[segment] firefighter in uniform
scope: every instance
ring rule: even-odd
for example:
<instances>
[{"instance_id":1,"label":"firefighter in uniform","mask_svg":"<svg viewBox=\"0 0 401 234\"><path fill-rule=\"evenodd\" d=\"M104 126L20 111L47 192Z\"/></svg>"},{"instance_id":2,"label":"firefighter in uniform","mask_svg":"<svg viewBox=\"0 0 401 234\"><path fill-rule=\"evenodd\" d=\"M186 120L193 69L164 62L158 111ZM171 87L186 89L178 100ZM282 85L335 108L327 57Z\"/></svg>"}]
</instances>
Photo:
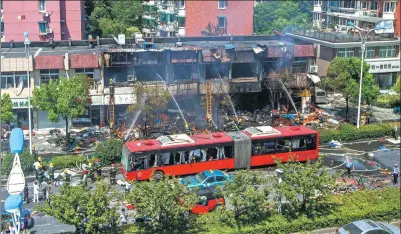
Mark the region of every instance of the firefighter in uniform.
<instances>
[{"instance_id":1,"label":"firefighter in uniform","mask_svg":"<svg viewBox=\"0 0 401 234\"><path fill-rule=\"evenodd\" d=\"M43 186L42 185L42 183L44 179L44 172L42 168L42 166L39 167L38 177L39 187Z\"/></svg>"},{"instance_id":2,"label":"firefighter in uniform","mask_svg":"<svg viewBox=\"0 0 401 234\"><path fill-rule=\"evenodd\" d=\"M94 178L95 174L94 168L92 164L93 163L89 163L88 172L89 172L89 176L93 184L93 182L95 182Z\"/></svg>"},{"instance_id":3,"label":"firefighter in uniform","mask_svg":"<svg viewBox=\"0 0 401 234\"><path fill-rule=\"evenodd\" d=\"M66 186L69 186L71 181L71 176L66 169L65 171L64 169L64 179L63 177Z\"/></svg>"},{"instance_id":4,"label":"firefighter in uniform","mask_svg":"<svg viewBox=\"0 0 401 234\"><path fill-rule=\"evenodd\" d=\"M85 167L82 171L81 177L83 178L81 178L85 186L87 186L88 178L88 171L86 170L87 168Z\"/></svg>"},{"instance_id":5,"label":"firefighter in uniform","mask_svg":"<svg viewBox=\"0 0 401 234\"><path fill-rule=\"evenodd\" d=\"M101 176L102 165L98 158L94 160L96 161L95 162L94 167L96 171L96 175L98 178L99 180Z\"/></svg>"},{"instance_id":6,"label":"firefighter in uniform","mask_svg":"<svg viewBox=\"0 0 401 234\"><path fill-rule=\"evenodd\" d=\"M54 175L55 169L53 163L50 163L48 170L49 180L50 178L50 183L53 183L54 179Z\"/></svg>"},{"instance_id":7,"label":"firefighter in uniform","mask_svg":"<svg viewBox=\"0 0 401 234\"><path fill-rule=\"evenodd\" d=\"M115 164L112 164L112 166L110 170L110 182L112 185L116 184L116 177L117 169L115 168Z\"/></svg>"}]
</instances>

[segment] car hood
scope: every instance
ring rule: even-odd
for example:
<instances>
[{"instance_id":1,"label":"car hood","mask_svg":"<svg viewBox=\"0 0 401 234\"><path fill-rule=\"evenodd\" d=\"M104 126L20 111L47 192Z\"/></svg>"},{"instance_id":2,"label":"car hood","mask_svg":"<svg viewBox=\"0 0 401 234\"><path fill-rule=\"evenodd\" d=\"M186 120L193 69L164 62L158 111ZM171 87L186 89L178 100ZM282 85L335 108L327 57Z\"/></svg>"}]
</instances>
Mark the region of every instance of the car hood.
<instances>
[{"instance_id":1,"label":"car hood","mask_svg":"<svg viewBox=\"0 0 401 234\"><path fill-rule=\"evenodd\" d=\"M389 229L394 233L396 234L400 234L400 228L398 228L398 227L388 223L378 222L381 224L385 226Z\"/></svg>"},{"instance_id":2,"label":"car hood","mask_svg":"<svg viewBox=\"0 0 401 234\"><path fill-rule=\"evenodd\" d=\"M190 177L183 178L181 179L181 183L186 186L189 187L195 187L200 185L199 181L196 180L194 176L188 176Z\"/></svg>"}]
</instances>

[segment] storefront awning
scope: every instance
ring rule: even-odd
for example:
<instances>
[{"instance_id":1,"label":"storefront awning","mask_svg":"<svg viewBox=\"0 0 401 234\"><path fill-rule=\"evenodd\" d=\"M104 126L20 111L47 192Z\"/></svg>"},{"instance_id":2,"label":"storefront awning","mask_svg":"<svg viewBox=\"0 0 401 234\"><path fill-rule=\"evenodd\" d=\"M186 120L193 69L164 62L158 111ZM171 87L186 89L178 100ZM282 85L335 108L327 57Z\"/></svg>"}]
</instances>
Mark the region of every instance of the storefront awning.
<instances>
[{"instance_id":1,"label":"storefront awning","mask_svg":"<svg viewBox=\"0 0 401 234\"><path fill-rule=\"evenodd\" d=\"M73 54L70 56L71 60L71 68L95 68L99 67L99 56L96 54Z\"/></svg>"},{"instance_id":2,"label":"storefront awning","mask_svg":"<svg viewBox=\"0 0 401 234\"><path fill-rule=\"evenodd\" d=\"M63 55L55 55L53 56L37 56L35 59L35 69L64 69L64 60Z\"/></svg>"}]
</instances>

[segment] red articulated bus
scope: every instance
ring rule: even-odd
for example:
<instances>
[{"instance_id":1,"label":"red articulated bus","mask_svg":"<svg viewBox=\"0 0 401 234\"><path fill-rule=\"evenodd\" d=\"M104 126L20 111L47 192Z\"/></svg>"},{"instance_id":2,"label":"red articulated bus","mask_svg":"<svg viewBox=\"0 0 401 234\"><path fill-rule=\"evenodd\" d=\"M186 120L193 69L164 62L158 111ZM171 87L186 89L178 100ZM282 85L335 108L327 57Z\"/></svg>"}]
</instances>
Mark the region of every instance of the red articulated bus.
<instances>
[{"instance_id":1,"label":"red articulated bus","mask_svg":"<svg viewBox=\"0 0 401 234\"><path fill-rule=\"evenodd\" d=\"M318 159L318 132L303 126L291 126L274 128L269 126L263 126L259 127L249 127L242 131L224 132L219 132L208 134L201 134L189 136L185 134L162 136L156 139L134 141L126 142L123 147L121 166L121 172L127 180L149 180L153 175L155 179L161 179L164 175L175 176L193 174L206 170L213 169L243 169L251 167L270 165L275 164L274 159L277 158L284 162L288 161L290 157L294 157L298 161L304 161Z\"/></svg>"}]
</instances>

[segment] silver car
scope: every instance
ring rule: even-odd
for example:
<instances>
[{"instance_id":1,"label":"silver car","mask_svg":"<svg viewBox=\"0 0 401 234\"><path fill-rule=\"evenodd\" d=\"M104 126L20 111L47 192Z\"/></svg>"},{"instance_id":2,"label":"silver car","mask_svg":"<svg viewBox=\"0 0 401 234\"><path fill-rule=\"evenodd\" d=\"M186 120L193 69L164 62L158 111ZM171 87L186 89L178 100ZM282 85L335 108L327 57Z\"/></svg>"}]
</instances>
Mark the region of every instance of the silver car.
<instances>
[{"instance_id":1,"label":"silver car","mask_svg":"<svg viewBox=\"0 0 401 234\"><path fill-rule=\"evenodd\" d=\"M381 222L377 222L370 220L358 220L360 221L355 221L344 226L338 229L337 229L336 233L341 234L400 234L400 228L390 224Z\"/></svg>"}]
</instances>

